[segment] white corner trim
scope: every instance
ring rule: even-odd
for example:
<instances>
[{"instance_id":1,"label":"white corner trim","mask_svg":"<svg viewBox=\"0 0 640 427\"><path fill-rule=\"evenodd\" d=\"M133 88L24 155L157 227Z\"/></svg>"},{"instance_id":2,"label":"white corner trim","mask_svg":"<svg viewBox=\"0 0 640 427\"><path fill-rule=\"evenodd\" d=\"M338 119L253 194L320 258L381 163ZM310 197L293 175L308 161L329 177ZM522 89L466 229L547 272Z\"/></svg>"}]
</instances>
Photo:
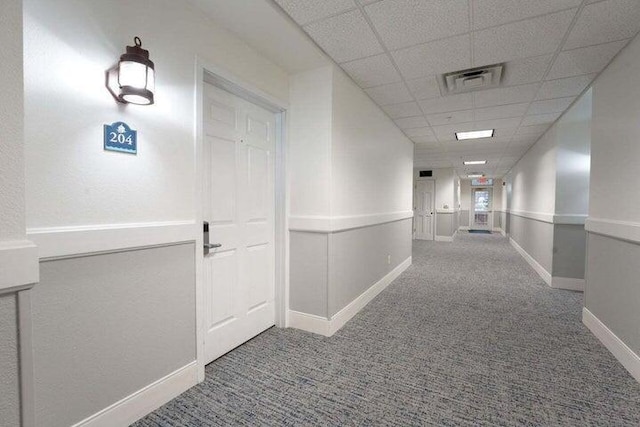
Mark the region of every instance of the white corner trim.
<instances>
[{"instance_id":1,"label":"white corner trim","mask_svg":"<svg viewBox=\"0 0 640 427\"><path fill-rule=\"evenodd\" d=\"M567 278L563 277L553 276L551 280L551 288L570 290L584 292L585 286L585 280L583 279L571 278Z\"/></svg>"},{"instance_id":2,"label":"white corner trim","mask_svg":"<svg viewBox=\"0 0 640 427\"><path fill-rule=\"evenodd\" d=\"M301 231L325 233L330 233L371 226L412 218L414 214L412 210L364 215L340 216L289 216L289 230L294 231Z\"/></svg>"},{"instance_id":3,"label":"white corner trim","mask_svg":"<svg viewBox=\"0 0 640 427\"><path fill-rule=\"evenodd\" d=\"M329 337L340 329L351 319L409 267L412 263L412 257L409 257L382 278L345 307L329 319L324 317L300 312L292 310L288 311L289 322L288 326L294 328Z\"/></svg>"},{"instance_id":4,"label":"white corner trim","mask_svg":"<svg viewBox=\"0 0 640 427\"><path fill-rule=\"evenodd\" d=\"M198 383L197 374L197 361L194 361L156 381L89 417L73 425L73 427L100 427L123 426L129 425L163 405Z\"/></svg>"},{"instance_id":5,"label":"white corner trim","mask_svg":"<svg viewBox=\"0 0 640 427\"><path fill-rule=\"evenodd\" d=\"M587 218L587 214L557 214L553 216L553 220L554 224L577 225L584 225Z\"/></svg>"},{"instance_id":6,"label":"white corner trim","mask_svg":"<svg viewBox=\"0 0 640 427\"><path fill-rule=\"evenodd\" d=\"M614 220L604 219L589 217L585 223L585 228L588 232L602 235L635 243L640 243L640 223Z\"/></svg>"},{"instance_id":7,"label":"white corner trim","mask_svg":"<svg viewBox=\"0 0 640 427\"><path fill-rule=\"evenodd\" d=\"M370 302L384 290L412 264L412 257L410 256L363 293L353 301L333 316L330 321L330 327L329 332L331 336L340 329Z\"/></svg>"},{"instance_id":8,"label":"white corner trim","mask_svg":"<svg viewBox=\"0 0 640 427\"><path fill-rule=\"evenodd\" d=\"M194 221L175 221L173 222L162 222L123 224L110 224L94 226L41 228L27 229L27 236L35 242L39 249L41 259L53 259L93 253L106 253L126 249L165 245L196 240L196 227Z\"/></svg>"},{"instance_id":9,"label":"white corner trim","mask_svg":"<svg viewBox=\"0 0 640 427\"><path fill-rule=\"evenodd\" d=\"M0 294L17 291L28 288L39 282L39 272L38 249L33 242L26 240L13 240L11 241L0 241L0 282Z\"/></svg>"},{"instance_id":10,"label":"white corner trim","mask_svg":"<svg viewBox=\"0 0 640 427\"><path fill-rule=\"evenodd\" d=\"M444 242L453 242L454 239L453 236L442 236L436 235L435 237L435 241Z\"/></svg>"},{"instance_id":11,"label":"white corner trim","mask_svg":"<svg viewBox=\"0 0 640 427\"><path fill-rule=\"evenodd\" d=\"M330 320L324 317L292 310L288 310L288 327L294 328L325 336L330 336Z\"/></svg>"},{"instance_id":12,"label":"white corner trim","mask_svg":"<svg viewBox=\"0 0 640 427\"><path fill-rule=\"evenodd\" d=\"M516 210L510 210L508 213L512 215L518 216L539 221L543 222L552 223L554 222L554 214L537 212L533 212Z\"/></svg>"},{"instance_id":13,"label":"white corner trim","mask_svg":"<svg viewBox=\"0 0 640 427\"><path fill-rule=\"evenodd\" d=\"M582 319L583 323L601 342L636 380L640 383L640 356L635 353L618 337L603 323L592 313L584 306Z\"/></svg>"},{"instance_id":14,"label":"white corner trim","mask_svg":"<svg viewBox=\"0 0 640 427\"><path fill-rule=\"evenodd\" d=\"M513 238L509 238L509 242L532 267L549 286L551 286L552 280L551 274L540 264L520 246L517 243Z\"/></svg>"}]
</instances>

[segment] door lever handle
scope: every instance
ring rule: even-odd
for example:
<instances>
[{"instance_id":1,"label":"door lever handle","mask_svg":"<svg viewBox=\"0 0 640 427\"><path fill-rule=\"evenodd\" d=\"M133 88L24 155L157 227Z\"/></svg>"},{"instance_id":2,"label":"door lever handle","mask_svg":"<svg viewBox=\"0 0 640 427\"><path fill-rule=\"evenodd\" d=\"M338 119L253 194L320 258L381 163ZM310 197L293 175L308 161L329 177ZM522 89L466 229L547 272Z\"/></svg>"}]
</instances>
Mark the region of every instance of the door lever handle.
<instances>
[{"instance_id":1,"label":"door lever handle","mask_svg":"<svg viewBox=\"0 0 640 427\"><path fill-rule=\"evenodd\" d=\"M213 243L215 244L204 244L204 248L209 249L213 249L222 247L222 244L218 243Z\"/></svg>"}]
</instances>

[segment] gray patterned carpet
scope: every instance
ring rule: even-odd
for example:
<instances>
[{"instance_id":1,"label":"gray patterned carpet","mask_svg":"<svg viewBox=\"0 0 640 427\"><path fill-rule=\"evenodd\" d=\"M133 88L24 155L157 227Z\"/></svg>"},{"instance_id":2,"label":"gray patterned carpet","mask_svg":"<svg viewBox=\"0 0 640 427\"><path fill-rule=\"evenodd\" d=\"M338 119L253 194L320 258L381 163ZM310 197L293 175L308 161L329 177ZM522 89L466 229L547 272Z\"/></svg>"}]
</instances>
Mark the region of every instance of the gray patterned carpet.
<instances>
[{"instance_id":1,"label":"gray patterned carpet","mask_svg":"<svg viewBox=\"0 0 640 427\"><path fill-rule=\"evenodd\" d=\"M549 289L502 236L462 234L452 243L415 242L412 266L331 339L295 330L271 329L206 367L207 381L191 389L134 425L139 426L263 426L413 425L640 426L640 386L581 323L582 293Z\"/></svg>"}]
</instances>

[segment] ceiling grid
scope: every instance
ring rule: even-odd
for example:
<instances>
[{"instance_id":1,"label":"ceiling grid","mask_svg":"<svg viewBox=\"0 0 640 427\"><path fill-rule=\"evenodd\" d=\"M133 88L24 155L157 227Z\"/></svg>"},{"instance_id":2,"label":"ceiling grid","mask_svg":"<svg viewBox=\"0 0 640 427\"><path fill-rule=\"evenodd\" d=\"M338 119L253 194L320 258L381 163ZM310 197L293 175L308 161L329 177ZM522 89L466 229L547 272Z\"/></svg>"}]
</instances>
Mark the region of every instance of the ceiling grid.
<instances>
[{"instance_id":1,"label":"ceiling grid","mask_svg":"<svg viewBox=\"0 0 640 427\"><path fill-rule=\"evenodd\" d=\"M454 167L461 177L470 171L462 164L462 160L487 160L487 164L477 169L489 176L502 177L589 86L593 80L640 30L640 0L439 0L274 0L390 117L415 144L415 164L426 167ZM497 63L506 63L500 87L442 97L437 80L438 75L474 67L488 66ZM453 132L482 129L495 126L495 138L466 142L456 141Z\"/></svg>"}]
</instances>

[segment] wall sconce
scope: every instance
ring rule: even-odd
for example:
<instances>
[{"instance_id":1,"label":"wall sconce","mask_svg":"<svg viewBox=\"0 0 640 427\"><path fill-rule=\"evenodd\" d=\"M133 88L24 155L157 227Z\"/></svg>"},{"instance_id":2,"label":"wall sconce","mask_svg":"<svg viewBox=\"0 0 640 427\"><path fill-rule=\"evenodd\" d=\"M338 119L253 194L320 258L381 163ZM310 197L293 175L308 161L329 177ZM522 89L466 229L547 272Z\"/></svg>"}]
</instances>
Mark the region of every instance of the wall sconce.
<instances>
[{"instance_id":1,"label":"wall sconce","mask_svg":"<svg viewBox=\"0 0 640 427\"><path fill-rule=\"evenodd\" d=\"M109 91L118 102L135 104L140 105L150 105L154 103L155 78L154 63L149 60L149 51L141 48L141 40L137 35L134 39L134 46L127 46L125 54L121 55L118 65L108 70L106 77L106 85Z\"/></svg>"}]
</instances>

